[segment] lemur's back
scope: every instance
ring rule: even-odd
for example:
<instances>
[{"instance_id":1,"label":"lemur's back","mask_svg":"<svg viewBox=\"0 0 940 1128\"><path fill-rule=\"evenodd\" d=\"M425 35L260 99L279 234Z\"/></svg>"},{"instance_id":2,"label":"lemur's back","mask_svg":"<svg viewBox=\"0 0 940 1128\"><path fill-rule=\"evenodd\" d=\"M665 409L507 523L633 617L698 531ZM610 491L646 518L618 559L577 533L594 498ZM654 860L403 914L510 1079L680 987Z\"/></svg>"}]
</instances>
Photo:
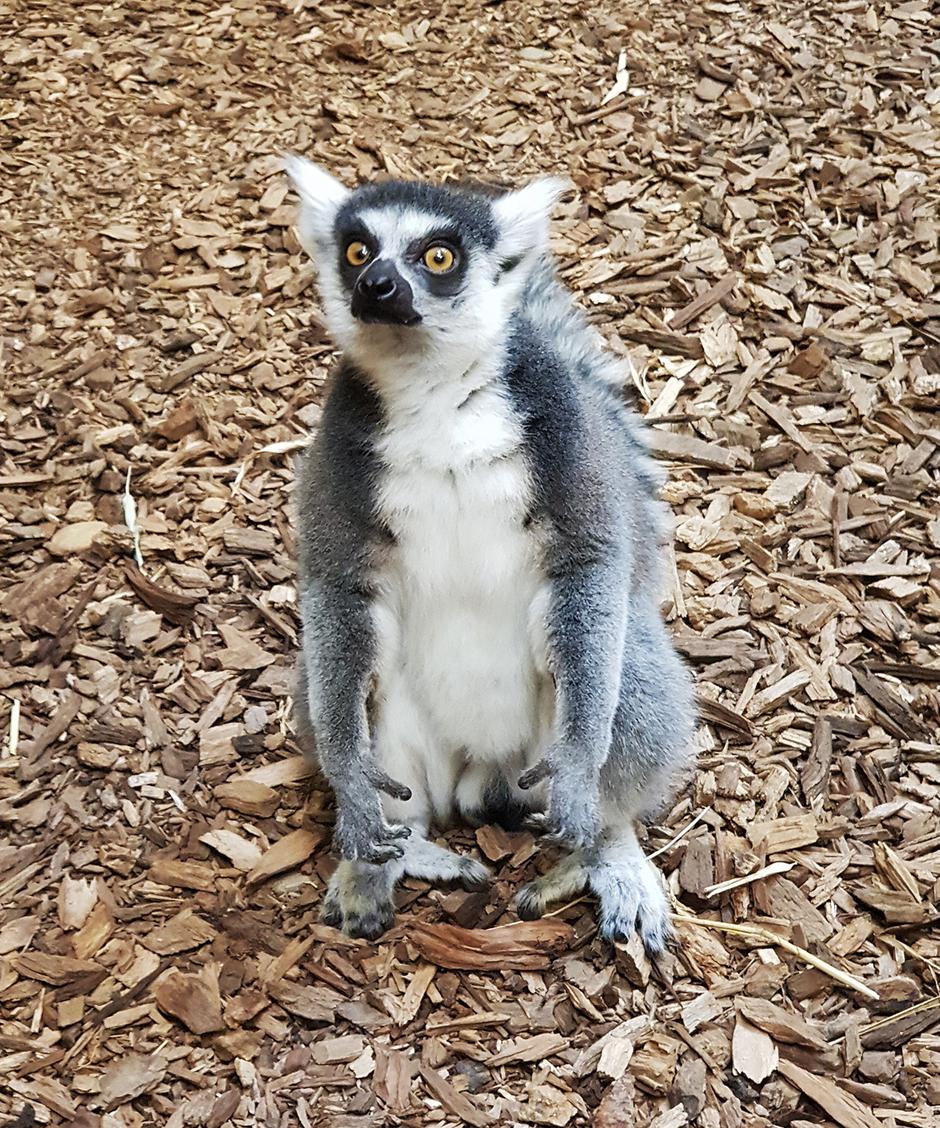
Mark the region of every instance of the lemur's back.
<instances>
[{"instance_id":1,"label":"lemur's back","mask_svg":"<svg viewBox=\"0 0 940 1128\"><path fill-rule=\"evenodd\" d=\"M608 351L599 332L591 326L567 287L558 280L551 259L545 256L531 274L518 310L524 324L521 333L541 340L558 361L573 390L580 411L586 414L593 443L598 447L601 460L619 470L625 521L634 522L639 533L634 588L644 592L657 592L661 565L661 549L666 540L667 515L658 495L665 476L649 454L641 420L627 402L625 384L632 374L629 360L616 358ZM559 394L559 389L546 388L545 395Z\"/></svg>"},{"instance_id":2,"label":"lemur's back","mask_svg":"<svg viewBox=\"0 0 940 1128\"><path fill-rule=\"evenodd\" d=\"M605 351L601 335L588 323L583 313L575 303L571 292L557 278L552 261L545 256L533 271L523 292L520 310L531 322L540 336L549 341L567 366L582 379L598 381L602 386L620 388L624 378L624 367Z\"/></svg>"}]
</instances>

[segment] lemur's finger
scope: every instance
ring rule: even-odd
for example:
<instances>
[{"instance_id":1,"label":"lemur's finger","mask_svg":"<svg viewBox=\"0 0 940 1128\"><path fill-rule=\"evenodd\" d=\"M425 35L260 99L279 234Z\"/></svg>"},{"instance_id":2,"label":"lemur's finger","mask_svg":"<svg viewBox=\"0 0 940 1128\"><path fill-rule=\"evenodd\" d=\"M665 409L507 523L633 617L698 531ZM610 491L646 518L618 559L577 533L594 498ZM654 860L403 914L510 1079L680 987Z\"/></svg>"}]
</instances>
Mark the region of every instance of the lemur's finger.
<instances>
[{"instance_id":1,"label":"lemur's finger","mask_svg":"<svg viewBox=\"0 0 940 1128\"><path fill-rule=\"evenodd\" d=\"M403 848L393 843L388 843L367 848L360 852L360 860L375 864L382 864L389 861L400 859L404 853Z\"/></svg>"},{"instance_id":2,"label":"lemur's finger","mask_svg":"<svg viewBox=\"0 0 940 1128\"><path fill-rule=\"evenodd\" d=\"M410 788L391 777L379 767L372 765L365 770L366 777L373 786L394 798L404 801L411 800L412 792Z\"/></svg>"},{"instance_id":3,"label":"lemur's finger","mask_svg":"<svg viewBox=\"0 0 940 1128\"><path fill-rule=\"evenodd\" d=\"M577 850L586 848L590 845L590 841L586 839L583 835L567 833L563 831L555 831L545 835L542 840L542 846L558 847L570 850Z\"/></svg>"},{"instance_id":4,"label":"lemur's finger","mask_svg":"<svg viewBox=\"0 0 940 1128\"><path fill-rule=\"evenodd\" d=\"M411 827L399 825L383 826L380 839L373 843L360 849L358 853L359 860L375 864L381 864L388 861L400 859L405 851L398 841L408 838L411 834Z\"/></svg>"},{"instance_id":5,"label":"lemur's finger","mask_svg":"<svg viewBox=\"0 0 940 1128\"><path fill-rule=\"evenodd\" d=\"M553 774L555 770L546 758L543 758L521 776L518 780L518 785L521 789L525 790L529 789Z\"/></svg>"}]
</instances>

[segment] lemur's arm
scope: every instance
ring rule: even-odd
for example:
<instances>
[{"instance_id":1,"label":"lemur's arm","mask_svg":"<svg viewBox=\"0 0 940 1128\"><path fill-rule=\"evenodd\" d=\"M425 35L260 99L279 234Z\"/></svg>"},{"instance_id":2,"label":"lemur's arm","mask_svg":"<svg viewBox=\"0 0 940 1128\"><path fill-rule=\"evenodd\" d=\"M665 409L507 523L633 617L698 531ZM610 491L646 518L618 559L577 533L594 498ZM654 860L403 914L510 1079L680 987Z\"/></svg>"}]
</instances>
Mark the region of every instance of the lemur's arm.
<instances>
[{"instance_id":1,"label":"lemur's arm","mask_svg":"<svg viewBox=\"0 0 940 1128\"><path fill-rule=\"evenodd\" d=\"M554 661L558 736L564 742L584 748L598 769L608 756L614 715L618 700L626 628L629 569L625 551L618 544L606 544L598 552L567 554L567 559L557 561L551 578L552 596L548 614L549 639Z\"/></svg>"},{"instance_id":2,"label":"lemur's arm","mask_svg":"<svg viewBox=\"0 0 940 1128\"><path fill-rule=\"evenodd\" d=\"M625 554L616 544L608 544L596 552L569 551L576 546L565 546L553 562L547 624L556 706L555 741L540 761L518 781L524 789L549 776L552 782L548 814L549 829L571 846L590 845L598 829L599 773L610 752L613 722L618 702L626 625L626 597L629 569Z\"/></svg>"},{"instance_id":3,"label":"lemur's arm","mask_svg":"<svg viewBox=\"0 0 940 1128\"><path fill-rule=\"evenodd\" d=\"M340 370L328 399L317 438L302 460L298 491L299 599L302 624L302 685L320 764L336 795L335 843L342 858L379 862L402 855L400 840L409 834L407 828L390 826L384 821L379 791L406 801L411 790L388 777L373 761L366 707L375 666L375 637L369 583L369 559L380 533L375 527L369 490L373 475L370 434L375 407L366 389L346 370Z\"/></svg>"},{"instance_id":4,"label":"lemur's arm","mask_svg":"<svg viewBox=\"0 0 940 1128\"><path fill-rule=\"evenodd\" d=\"M522 362L512 375L516 399L526 407L528 453L532 467L537 504L548 529L545 560L551 592L545 621L555 693L554 741L541 760L519 779L525 789L548 777L551 781L548 814L549 829L572 846L589 845L597 834L600 772L609 754L621 680L634 549L627 484L623 471L623 423L619 412L555 356L536 353Z\"/></svg>"},{"instance_id":5,"label":"lemur's arm","mask_svg":"<svg viewBox=\"0 0 940 1128\"><path fill-rule=\"evenodd\" d=\"M338 852L345 858L379 862L402 855L399 840L408 836L408 828L388 826L383 818L378 790L404 800L410 799L411 791L386 775L372 760L366 706L373 669L372 627L368 596L339 584L308 576L301 593L300 606L303 631L303 672L307 707L315 736L318 758L336 797L336 823L334 838Z\"/></svg>"}]
</instances>

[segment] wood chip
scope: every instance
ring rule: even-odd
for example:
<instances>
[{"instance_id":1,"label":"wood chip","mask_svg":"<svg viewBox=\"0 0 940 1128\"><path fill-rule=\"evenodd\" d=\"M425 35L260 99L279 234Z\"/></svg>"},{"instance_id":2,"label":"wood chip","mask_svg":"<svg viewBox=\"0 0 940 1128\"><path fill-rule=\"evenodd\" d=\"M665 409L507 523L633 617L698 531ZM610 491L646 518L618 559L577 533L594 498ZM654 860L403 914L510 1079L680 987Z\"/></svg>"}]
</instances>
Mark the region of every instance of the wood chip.
<instances>
[{"instance_id":1,"label":"wood chip","mask_svg":"<svg viewBox=\"0 0 940 1128\"><path fill-rule=\"evenodd\" d=\"M449 925L422 924L412 931L409 938L427 960L442 967L459 969L506 968L533 970L548 966L550 952L564 950L572 935L571 927L557 920L543 919L530 922L521 922L483 930L468 930Z\"/></svg>"},{"instance_id":2,"label":"wood chip","mask_svg":"<svg viewBox=\"0 0 940 1128\"><path fill-rule=\"evenodd\" d=\"M818 1105L842 1128L878 1128L880 1122L861 1102L840 1088L828 1078L814 1074L791 1062L781 1061L778 1066L780 1072L799 1089Z\"/></svg>"},{"instance_id":3,"label":"wood chip","mask_svg":"<svg viewBox=\"0 0 940 1128\"><path fill-rule=\"evenodd\" d=\"M492 1066L506 1064L512 1062L535 1062L551 1056L568 1047L568 1039L556 1034L545 1033L531 1037L521 1038L509 1045L502 1048L488 1059L488 1064Z\"/></svg>"},{"instance_id":4,"label":"wood chip","mask_svg":"<svg viewBox=\"0 0 940 1128\"><path fill-rule=\"evenodd\" d=\"M726 470L733 468L736 463L734 454L715 443L706 442L692 436L653 429L649 436L649 447L654 454L666 459L697 464L711 468Z\"/></svg>"},{"instance_id":5,"label":"wood chip","mask_svg":"<svg viewBox=\"0 0 940 1128\"><path fill-rule=\"evenodd\" d=\"M184 862L176 859L158 858L151 864L149 875L154 882L174 887L197 890L207 891L213 888L215 881L215 873L212 867L196 862Z\"/></svg>"},{"instance_id":6,"label":"wood chip","mask_svg":"<svg viewBox=\"0 0 940 1128\"><path fill-rule=\"evenodd\" d=\"M273 814L280 802L277 792L265 785L251 780L242 779L230 781L215 788L214 794L221 806L251 816L264 818Z\"/></svg>"},{"instance_id":7,"label":"wood chip","mask_svg":"<svg viewBox=\"0 0 940 1128\"><path fill-rule=\"evenodd\" d=\"M464 1095L434 1069L423 1064L418 1068L430 1094L453 1116L463 1123L472 1125L476 1128L484 1128L493 1122L487 1114L479 1109Z\"/></svg>"},{"instance_id":8,"label":"wood chip","mask_svg":"<svg viewBox=\"0 0 940 1128\"><path fill-rule=\"evenodd\" d=\"M223 1028L217 964L206 964L195 974L185 974L176 970L167 971L154 985L154 996L160 1009L178 1020L195 1034L206 1034Z\"/></svg>"},{"instance_id":9,"label":"wood chip","mask_svg":"<svg viewBox=\"0 0 940 1128\"><path fill-rule=\"evenodd\" d=\"M160 955L177 954L203 945L215 936L215 930L208 922L193 913L192 909L184 909L161 926L142 937L141 941L148 949Z\"/></svg>"},{"instance_id":10,"label":"wood chip","mask_svg":"<svg viewBox=\"0 0 940 1128\"><path fill-rule=\"evenodd\" d=\"M671 330L676 331L683 328L731 293L737 281L737 275L733 272L728 272L714 284L676 313L670 320L669 324ZM724 86L720 86L718 96L724 93ZM696 92L697 96L702 97L697 87Z\"/></svg>"},{"instance_id":11,"label":"wood chip","mask_svg":"<svg viewBox=\"0 0 940 1128\"><path fill-rule=\"evenodd\" d=\"M221 829L217 829L206 833L200 836L200 841L225 856L237 868L247 872L255 869L262 857L262 850L257 844L246 839L232 831Z\"/></svg>"},{"instance_id":12,"label":"wood chip","mask_svg":"<svg viewBox=\"0 0 940 1128\"><path fill-rule=\"evenodd\" d=\"M60 923L64 929L78 929L84 924L98 900L97 884L92 880L71 878L66 875L59 886L58 902L58 914Z\"/></svg>"},{"instance_id":13,"label":"wood chip","mask_svg":"<svg viewBox=\"0 0 940 1128\"><path fill-rule=\"evenodd\" d=\"M775 1041L805 1046L811 1049L823 1049L827 1045L822 1035L799 1016L765 999L745 996L737 999L735 1004L738 1013L754 1026L771 1036Z\"/></svg>"},{"instance_id":14,"label":"wood chip","mask_svg":"<svg viewBox=\"0 0 940 1128\"><path fill-rule=\"evenodd\" d=\"M261 855L248 874L248 883L257 883L303 864L323 841L325 836L322 830L311 831L304 829L298 829L287 834Z\"/></svg>"},{"instance_id":15,"label":"wood chip","mask_svg":"<svg viewBox=\"0 0 940 1128\"><path fill-rule=\"evenodd\" d=\"M756 1084L763 1083L779 1066L779 1056L772 1040L766 1032L757 1028L740 1016L735 1023L732 1039L732 1057L733 1067L736 1073L741 1073Z\"/></svg>"},{"instance_id":16,"label":"wood chip","mask_svg":"<svg viewBox=\"0 0 940 1128\"><path fill-rule=\"evenodd\" d=\"M131 1053L107 1066L100 1078L98 1087L101 1098L108 1107L121 1105L136 1098L149 1091L161 1082L167 1071L167 1060L159 1055L144 1055L136 1053Z\"/></svg>"}]
</instances>

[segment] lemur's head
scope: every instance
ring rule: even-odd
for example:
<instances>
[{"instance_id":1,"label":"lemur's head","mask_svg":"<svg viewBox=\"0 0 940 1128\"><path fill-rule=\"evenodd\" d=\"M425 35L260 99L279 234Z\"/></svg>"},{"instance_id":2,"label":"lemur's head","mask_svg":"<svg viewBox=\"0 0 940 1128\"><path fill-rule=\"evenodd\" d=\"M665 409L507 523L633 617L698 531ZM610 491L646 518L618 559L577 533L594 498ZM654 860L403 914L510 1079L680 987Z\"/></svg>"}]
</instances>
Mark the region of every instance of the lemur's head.
<instances>
[{"instance_id":1,"label":"lemur's head","mask_svg":"<svg viewBox=\"0 0 940 1128\"><path fill-rule=\"evenodd\" d=\"M486 347L501 331L533 266L547 249L549 212L569 184L554 178L539 179L516 191L491 197L481 191L397 181L368 183L351 191L318 166L292 155L285 166L302 201L298 226L301 242L316 266L327 325L340 348L364 356L386 350L399 354L430 349L469 351L465 346Z\"/></svg>"}]
</instances>

